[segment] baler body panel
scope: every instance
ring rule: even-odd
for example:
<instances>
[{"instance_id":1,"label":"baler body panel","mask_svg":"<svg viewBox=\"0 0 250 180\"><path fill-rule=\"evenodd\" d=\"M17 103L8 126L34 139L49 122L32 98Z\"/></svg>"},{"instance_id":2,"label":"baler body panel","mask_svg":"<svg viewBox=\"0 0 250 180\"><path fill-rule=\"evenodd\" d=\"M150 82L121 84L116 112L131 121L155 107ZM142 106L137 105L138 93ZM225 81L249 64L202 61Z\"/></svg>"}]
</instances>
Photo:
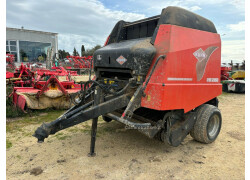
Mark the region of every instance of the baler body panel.
<instances>
[{"instance_id":1,"label":"baler body panel","mask_svg":"<svg viewBox=\"0 0 250 180\"><path fill-rule=\"evenodd\" d=\"M166 55L166 59L159 62L150 80L145 92L146 96L142 98L142 107L158 110L166 110L183 109L187 112L214 98L222 93L222 87L220 83L221 46L221 42L219 34L173 25L160 25L154 44L156 51L156 55L153 61L152 66L159 55Z\"/></svg>"}]
</instances>

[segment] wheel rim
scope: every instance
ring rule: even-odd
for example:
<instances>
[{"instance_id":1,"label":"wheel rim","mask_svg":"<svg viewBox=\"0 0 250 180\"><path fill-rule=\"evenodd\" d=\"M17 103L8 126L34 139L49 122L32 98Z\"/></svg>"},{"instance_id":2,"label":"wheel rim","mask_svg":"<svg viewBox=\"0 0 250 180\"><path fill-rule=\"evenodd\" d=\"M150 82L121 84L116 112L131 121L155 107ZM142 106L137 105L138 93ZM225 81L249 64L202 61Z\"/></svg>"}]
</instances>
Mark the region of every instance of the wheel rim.
<instances>
[{"instance_id":1,"label":"wheel rim","mask_svg":"<svg viewBox=\"0 0 250 180\"><path fill-rule=\"evenodd\" d=\"M208 134L211 140L212 139L213 139L217 136L219 128L220 128L220 119L218 115L213 115L209 121L208 126Z\"/></svg>"}]
</instances>

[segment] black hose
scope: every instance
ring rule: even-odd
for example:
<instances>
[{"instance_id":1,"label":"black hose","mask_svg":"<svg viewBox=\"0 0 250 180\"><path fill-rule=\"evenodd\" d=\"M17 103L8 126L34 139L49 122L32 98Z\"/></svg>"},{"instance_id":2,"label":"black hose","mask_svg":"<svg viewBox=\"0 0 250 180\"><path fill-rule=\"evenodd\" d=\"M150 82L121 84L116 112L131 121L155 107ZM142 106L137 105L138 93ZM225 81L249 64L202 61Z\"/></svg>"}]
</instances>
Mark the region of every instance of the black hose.
<instances>
[{"instance_id":1,"label":"black hose","mask_svg":"<svg viewBox=\"0 0 250 180\"><path fill-rule=\"evenodd\" d=\"M152 69L151 70L150 74L149 75L143 88L142 87L143 92L145 90L150 79L158 63L161 58L164 59L165 59L166 55L160 55L157 59Z\"/></svg>"},{"instance_id":2,"label":"black hose","mask_svg":"<svg viewBox=\"0 0 250 180\"><path fill-rule=\"evenodd\" d=\"M92 83L98 86L102 89L105 90L103 91L109 94L115 95L119 95L123 93L124 93L124 92L128 87L130 84L131 83L126 84L126 86L124 88L117 92L113 92L108 89L102 84L99 83L99 82L92 80L88 80L90 81L85 82L84 87L83 97L85 97L86 91L86 87L90 84L88 83Z\"/></svg>"}]
</instances>

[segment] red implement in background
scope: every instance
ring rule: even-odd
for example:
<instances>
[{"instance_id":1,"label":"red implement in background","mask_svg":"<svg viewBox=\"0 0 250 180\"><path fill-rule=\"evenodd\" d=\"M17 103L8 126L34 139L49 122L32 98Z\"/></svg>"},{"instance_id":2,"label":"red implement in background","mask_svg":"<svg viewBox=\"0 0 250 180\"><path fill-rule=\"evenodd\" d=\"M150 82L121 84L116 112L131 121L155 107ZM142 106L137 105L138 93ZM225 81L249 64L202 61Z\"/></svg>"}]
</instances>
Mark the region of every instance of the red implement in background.
<instances>
[{"instance_id":1,"label":"red implement in background","mask_svg":"<svg viewBox=\"0 0 250 180\"><path fill-rule=\"evenodd\" d=\"M14 73L7 71L6 72L6 79L9 79L14 77Z\"/></svg>"},{"instance_id":2,"label":"red implement in background","mask_svg":"<svg viewBox=\"0 0 250 180\"><path fill-rule=\"evenodd\" d=\"M77 56L67 56L66 58L68 59L73 68L78 69L89 69L91 65L92 57L92 56L83 57ZM67 69L69 69L68 66ZM92 65L93 67L93 62Z\"/></svg>"},{"instance_id":3,"label":"red implement in background","mask_svg":"<svg viewBox=\"0 0 250 180\"><path fill-rule=\"evenodd\" d=\"M34 77L34 73L33 70L32 72L30 68L22 63L21 63L20 67L15 69L14 76L16 78L20 78L24 80L25 79L32 79Z\"/></svg>"},{"instance_id":4,"label":"red implement in background","mask_svg":"<svg viewBox=\"0 0 250 180\"><path fill-rule=\"evenodd\" d=\"M15 56L12 54L6 54L6 68L15 69Z\"/></svg>"},{"instance_id":5,"label":"red implement in background","mask_svg":"<svg viewBox=\"0 0 250 180\"><path fill-rule=\"evenodd\" d=\"M221 81L231 79L233 78L229 78L229 73L227 72L232 71L232 67L221 67Z\"/></svg>"},{"instance_id":6,"label":"red implement in background","mask_svg":"<svg viewBox=\"0 0 250 180\"><path fill-rule=\"evenodd\" d=\"M74 57L76 56L67 56L66 58L68 59L73 66L73 68L81 68L79 69L83 68L84 68L84 67L83 63L76 58Z\"/></svg>"},{"instance_id":7,"label":"red implement in background","mask_svg":"<svg viewBox=\"0 0 250 180\"><path fill-rule=\"evenodd\" d=\"M24 111L26 108L35 109L42 109L51 107L60 108L58 107L53 106L53 101L58 102L58 98L61 98L61 104L65 103L66 104L67 103L66 109L70 107L69 102L68 104L67 99L81 90L81 85L79 84L75 84L74 81L65 81L61 82L57 79L55 75L53 75L46 81L37 81L32 84L32 87L14 87L14 90L12 94L13 96L13 103ZM50 91L52 90L52 93L56 91L57 95L49 96L45 93ZM45 98L47 98L46 102L50 105L44 105ZM40 102L40 106L39 108L39 104Z\"/></svg>"}]
</instances>

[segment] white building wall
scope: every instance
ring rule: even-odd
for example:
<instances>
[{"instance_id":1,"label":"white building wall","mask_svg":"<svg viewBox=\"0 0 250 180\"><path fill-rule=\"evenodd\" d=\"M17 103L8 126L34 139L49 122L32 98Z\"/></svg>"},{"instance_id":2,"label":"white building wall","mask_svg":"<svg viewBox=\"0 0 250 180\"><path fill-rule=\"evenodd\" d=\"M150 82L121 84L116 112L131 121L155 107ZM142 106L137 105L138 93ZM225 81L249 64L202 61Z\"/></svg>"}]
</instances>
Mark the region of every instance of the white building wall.
<instances>
[{"instance_id":1,"label":"white building wall","mask_svg":"<svg viewBox=\"0 0 250 180\"><path fill-rule=\"evenodd\" d=\"M18 62L20 62L19 43L19 41L25 41L36 42L47 43L51 43L52 49L53 47L53 52L57 54L58 52L58 34L56 33L45 32L39 31L30 30L13 28L8 28L7 26L6 31L6 40L16 40L17 42L17 49L18 53L17 58Z\"/></svg>"}]
</instances>

